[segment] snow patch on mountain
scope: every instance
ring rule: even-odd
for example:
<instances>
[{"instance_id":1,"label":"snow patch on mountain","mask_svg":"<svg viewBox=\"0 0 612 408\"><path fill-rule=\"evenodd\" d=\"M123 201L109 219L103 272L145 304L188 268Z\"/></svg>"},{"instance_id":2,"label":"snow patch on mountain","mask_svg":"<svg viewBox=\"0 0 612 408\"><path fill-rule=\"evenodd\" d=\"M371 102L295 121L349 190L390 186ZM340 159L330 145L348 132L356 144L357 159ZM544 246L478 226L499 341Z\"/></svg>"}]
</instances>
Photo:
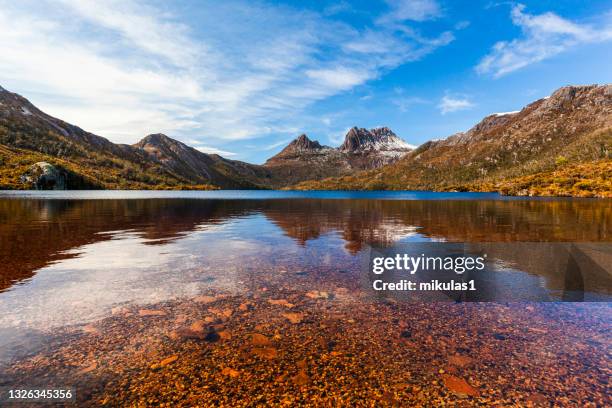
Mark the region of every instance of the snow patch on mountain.
<instances>
[{"instance_id":1,"label":"snow patch on mountain","mask_svg":"<svg viewBox=\"0 0 612 408\"><path fill-rule=\"evenodd\" d=\"M498 117L501 116L512 115L521 112L519 111L511 111L507 112L501 112L491 114Z\"/></svg>"},{"instance_id":2,"label":"snow patch on mountain","mask_svg":"<svg viewBox=\"0 0 612 408\"><path fill-rule=\"evenodd\" d=\"M340 150L352 152L379 151L395 151L406 152L414 149L414 146L410 145L400 138L392 131L386 127L373 128L369 130L355 127L348 131L343 144L340 146Z\"/></svg>"}]
</instances>

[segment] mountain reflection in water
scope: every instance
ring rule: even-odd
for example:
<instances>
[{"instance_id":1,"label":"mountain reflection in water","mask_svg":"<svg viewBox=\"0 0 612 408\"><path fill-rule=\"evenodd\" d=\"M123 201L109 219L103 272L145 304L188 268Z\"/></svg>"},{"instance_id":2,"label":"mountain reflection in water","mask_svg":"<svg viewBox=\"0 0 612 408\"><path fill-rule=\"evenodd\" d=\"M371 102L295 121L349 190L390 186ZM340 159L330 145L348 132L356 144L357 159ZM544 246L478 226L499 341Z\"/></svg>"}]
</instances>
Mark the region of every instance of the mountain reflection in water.
<instances>
[{"instance_id":1,"label":"mountain reflection in water","mask_svg":"<svg viewBox=\"0 0 612 408\"><path fill-rule=\"evenodd\" d=\"M31 277L41 268L64 259L79 257L77 248L116 238L124 231L142 239L144 245L162 246L196 231L216 226L231 226L241 238L258 239L262 222L268 226L271 240L285 235L301 246L326 234L333 234L341 238L343 245L350 254L356 254L367 245L385 246L407 239L459 242L608 242L612 240L612 207L608 200L557 200L425 201L304 199L282 200L214 200L188 199L76 200L0 199L0 291ZM115 257L122 256L118 247Z\"/></svg>"},{"instance_id":2,"label":"mountain reflection in water","mask_svg":"<svg viewBox=\"0 0 612 408\"><path fill-rule=\"evenodd\" d=\"M295 391L297 400L317 395L324 400L336 390L346 390L349 398L370 398L374 389L391 402L395 394L407 405L420 406L427 399L453 399L458 384L476 398L501 405L533 398L565 398L569 407L590 400L605 405L609 339L610 303L455 302L435 303L398 301L398 297L372 291L362 265L371 248L390 250L398 245L444 241L467 243L512 266L491 276L490 287L530 290L534 288L567 300L574 289L597 290L609 297L610 273L603 271L609 256L612 209L608 200L540 200L486 199L434 200L431 192L428 200L340 199L303 198L283 199L207 199L183 198L82 199L0 198L0 386L27 386L41 379L48 385L74 384L79 406L161 405L151 401L152 396L171 405L193 391L193 400L181 399L183 407L204 400L220 406L262 395L272 402ZM179 379L190 386L179 389ZM569 372L576 381L566 382Z\"/></svg>"}]
</instances>

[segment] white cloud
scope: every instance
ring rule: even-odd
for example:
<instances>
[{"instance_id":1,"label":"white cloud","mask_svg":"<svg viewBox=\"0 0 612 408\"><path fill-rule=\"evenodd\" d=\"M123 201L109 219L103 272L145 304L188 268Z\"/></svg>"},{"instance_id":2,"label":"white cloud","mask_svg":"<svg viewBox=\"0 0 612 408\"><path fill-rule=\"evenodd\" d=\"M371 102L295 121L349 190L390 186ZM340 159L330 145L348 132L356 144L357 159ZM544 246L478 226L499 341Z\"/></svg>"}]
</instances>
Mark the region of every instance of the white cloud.
<instances>
[{"instance_id":1,"label":"white cloud","mask_svg":"<svg viewBox=\"0 0 612 408\"><path fill-rule=\"evenodd\" d=\"M208 146L204 145L200 140L194 139L186 139L184 143L203 153L216 154L229 157L238 155L237 153L216 148L217 147Z\"/></svg>"},{"instance_id":2,"label":"white cloud","mask_svg":"<svg viewBox=\"0 0 612 408\"><path fill-rule=\"evenodd\" d=\"M223 156L231 157L237 155L237 153L232 152L215 148L214 147L198 145L193 147L194 148L204 153L213 154L217 154Z\"/></svg>"},{"instance_id":3,"label":"white cloud","mask_svg":"<svg viewBox=\"0 0 612 408\"><path fill-rule=\"evenodd\" d=\"M87 21L112 31L118 32L121 38L152 54L166 59L179 66L189 66L197 59L197 54L204 50L200 47L194 47L192 42L188 37L189 28L173 20L160 19L156 17L157 11L142 3L130 2L115 0L98 1L92 0L59 0L80 17Z\"/></svg>"},{"instance_id":4,"label":"white cloud","mask_svg":"<svg viewBox=\"0 0 612 408\"><path fill-rule=\"evenodd\" d=\"M367 80L371 78L372 74L364 70L348 68L341 66L329 69L324 69L308 70L305 72L306 76L317 81L319 83L326 89L334 91L341 91L349 89L362 84Z\"/></svg>"},{"instance_id":5,"label":"white cloud","mask_svg":"<svg viewBox=\"0 0 612 408\"><path fill-rule=\"evenodd\" d=\"M441 99L438 107L443 115L449 113L469 109L475 106L470 100L464 97L454 97L446 95Z\"/></svg>"},{"instance_id":6,"label":"white cloud","mask_svg":"<svg viewBox=\"0 0 612 408\"><path fill-rule=\"evenodd\" d=\"M442 10L437 1L433 0L386 0L390 8L390 11L379 19L379 23L384 24L388 23L401 22L408 20L417 21L424 21L434 19L442 15Z\"/></svg>"},{"instance_id":7,"label":"white cloud","mask_svg":"<svg viewBox=\"0 0 612 408\"><path fill-rule=\"evenodd\" d=\"M332 147L337 147L341 145L344 141L347 133L349 132L351 128L347 127L346 129L333 131L328 134L328 139Z\"/></svg>"},{"instance_id":8,"label":"white cloud","mask_svg":"<svg viewBox=\"0 0 612 408\"><path fill-rule=\"evenodd\" d=\"M535 15L524 13L525 6L520 4L513 7L511 13L512 22L521 28L523 34L521 38L510 41L502 41L496 43L490 53L481 60L476 69L481 74L492 73L494 77L499 77L556 55L581 44L601 42L612 40L612 25L608 23L600 27L595 27L585 24L579 24L563 18L551 12Z\"/></svg>"},{"instance_id":9,"label":"white cloud","mask_svg":"<svg viewBox=\"0 0 612 408\"><path fill-rule=\"evenodd\" d=\"M268 145L260 149L266 151L275 149L279 147L287 145L287 144L293 140L294 139L283 139L279 141Z\"/></svg>"},{"instance_id":10,"label":"white cloud","mask_svg":"<svg viewBox=\"0 0 612 408\"><path fill-rule=\"evenodd\" d=\"M194 139L211 149L227 140L240 140L290 132L303 127L301 112L310 104L357 87L406 62L417 60L453 40L450 33L440 33L432 38L423 37L414 31L370 24L370 28L357 28L317 13L261 3L235 1L199 3L198 7L171 9L171 3L146 3L140 0L110 1L42 0L0 1L0 84L12 91L20 93L47 112L117 142L132 143L147 134L160 132L183 140ZM399 20L431 18L437 12L424 2L418 2L421 11L409 13L399 2L392 7Z\"/></svg>"},{"instance_id":11,"label":"white cloud","mask_svg":"<svg viewBox=\"0 0 612 408\"><path fill-rule=\"evenodd\" d=\"M323 10L323 14L326 16L332 16L337 14L350 12L353 11L353 8L349 2L343 0L328 6Z\"/></svg>"},{"instance_id":12,"label":"white cloud","mask_svg":"<svg viewBox=\"0 0 612 408\"><path fill-rule=\"evenodd\" d=\"M455 24L455 29L458 30L462 30L470 26L470 21L464 20L460 21Z\"/></svg>"}]
</instances>

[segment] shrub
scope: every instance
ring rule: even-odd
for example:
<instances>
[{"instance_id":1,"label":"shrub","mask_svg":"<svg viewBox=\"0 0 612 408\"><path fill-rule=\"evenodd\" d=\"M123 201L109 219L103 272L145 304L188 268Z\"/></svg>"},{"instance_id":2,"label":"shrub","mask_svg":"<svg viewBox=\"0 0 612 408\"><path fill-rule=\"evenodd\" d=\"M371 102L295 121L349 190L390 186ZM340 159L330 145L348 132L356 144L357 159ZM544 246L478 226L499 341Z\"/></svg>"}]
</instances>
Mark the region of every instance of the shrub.
<instances>
[{"instance_id":1,"label":"shrub","mask_svg":"<svg viewBox=\"0 0 612 408\"><path fill-rule=\"evenodd\" d=\"M557 159L556 157L555 162L556 166L562 166L568 163L568 159L566 157L559 155L561 156L557 156Z\"/></svg>"}]
</instances>

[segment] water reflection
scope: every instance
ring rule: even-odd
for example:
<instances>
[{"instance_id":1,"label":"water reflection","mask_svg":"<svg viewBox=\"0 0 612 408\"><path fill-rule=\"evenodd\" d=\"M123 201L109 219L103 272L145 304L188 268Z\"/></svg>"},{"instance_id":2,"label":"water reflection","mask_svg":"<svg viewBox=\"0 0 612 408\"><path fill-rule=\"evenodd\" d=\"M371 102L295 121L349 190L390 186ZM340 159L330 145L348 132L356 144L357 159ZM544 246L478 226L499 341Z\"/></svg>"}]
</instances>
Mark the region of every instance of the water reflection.
<instances>
[{"instance_id":1,"label":"water reflection","mask_svg":"<svg viewBox=\"0 0 612 408\"><path fill-rule=\"evenodd\" d=\"M365 245L385 246L399 242L436 240L465 242L488 241L609 241L611 209L604 201L433 201L335 200L200 200L178 199L122 200L0 200L0 290L22 283L0 297L0 325L18 326L24 323L49 326L73 323L88 316L92 317L122 302L152 303L179 296L194 295L213 280L225 290L237 285L247 265L257 265L263 271L271 268L270 259L292 257L298 270L345 258L340 268L349 269L350 256L358 254ZM559 257L529 255L529 245L518 254L497 245L496 255L518 263L516 267L544 276L549 288L563 289L566 276L548 276L554 271L546 265ZM52 314L40 312L52 309L56 312Z\"/></svg>"},{"instance_id":2,"label":"water reflection","mask_svg":"<svg viewBox=\"0 0 612 408\"><path fill-rule=\"evenodd\" d=\"M132 364L142 363L139 373L151 374L148 351L167 347L154 361L182 352L179 364L209 358L200 348L182 350L183 344L168 333L189 326L206 313L234 313L222 324L239 340L227 342L227 361L242 355L242 345L236 345L256 331L287 336L277 345L285 360L296 357L295 348L306 344L309 357L322 347L311 343L325 334L325 345L347 343L347 355L356 356L364 350L380 351L369 364L379 372L381 358L388 358L385 368L397 363L397 373L405 373L404 347L433 352L431 336L447 341L460 332L448 347L465 353L466 341L494 362L500 355L489 343L502 341L526 319L543 317L547 306L512 309L493 304L450 305L424 304L413 314L411 306L383 297L373 306L362 287L362 258L370 246L387 247L402 243L440 241L482 243L488 253L511 264L514 272L496 278L502 283L539 282L547 292L587 286L583 272L559 274L551 266L551 255L528 242L580 242L579 251L567 251L555 260L571 266L570 254L578 265L586 265L582 254L588 255L601 288L609 288L609 273L600 273L609 258L597 252L602 243L612 242L610 201L597 200L570 200L414 201L306 199L262 200L162 198L87 200L0 199L0 364L25 356L35 350L51 356L82 354L75 367L91 367L92 354L115 370L127 370L126 378L135 378ZM551 320L520 334L505 355L515 358L515 351L523 353L545 329L550 342L565 341L556 322L571 323L580 339L568 339L562 350L571 350L585 338L601 338L610 313L605 304L560 308ZM64 362L35 357L7 376L7 383L23 377L24 368L34 379L40 370L64 370ZM151 319L139 315L139 308L162 310L166 315ZM288 321L282 314L288 310L305 318L302 325ZM198 303L193 297L204 294L216 300L212 307ZM82 325L90 322L100 328L96 335L83 334ZM446 361L446 356L430 356L421 362L424 368L432 366L431 361ZM524 247L487 244L524 241ZM71 383L84 376L66 369ZM197 366L197 374L215 372L207 366ZM597 344L587 351L600 358ZM115 361L107 361L108 348L114 351ZM431 378L423 377L419 387L432 383ZM360 361L355 372L364 375ZM113 313L126 307L129 314ZM100 377L100 384L108 384L107 378ZM524 361L532 361L532 355L525 355ZM580 359L565 355L573 363ZM500 377L496 371L489 381ZM505 362L490 366L505 367Z\"/></svg>"},{"instance_id":3,"label":"water reflection","mask_svg":"<svg viewBox=\"0 0 612 408\"><path fill-rule=\"evenodd\" d=\"M271 231L271 240L285 234L300 245L329 233L338 234L349 252L354 255L366 245L389 245L402 240L415 239L467 242L555 241L595 242L612 240L612 207L605 200L435 201L342 200L301 199L297 200L206 200L184 199L102 200L56 200L0 199L0 291L33 276L36 271L52 263L77 256L80 252L72 249L108 240L122 233L113 231L130 231L146 245L164 245L208 226L227 224L238 225L241 237L254 238L261 235L260 226L270 224L277 226L278 230ZM256 213L260 218L248 218Z\"/></svg>"}]
</instances>

